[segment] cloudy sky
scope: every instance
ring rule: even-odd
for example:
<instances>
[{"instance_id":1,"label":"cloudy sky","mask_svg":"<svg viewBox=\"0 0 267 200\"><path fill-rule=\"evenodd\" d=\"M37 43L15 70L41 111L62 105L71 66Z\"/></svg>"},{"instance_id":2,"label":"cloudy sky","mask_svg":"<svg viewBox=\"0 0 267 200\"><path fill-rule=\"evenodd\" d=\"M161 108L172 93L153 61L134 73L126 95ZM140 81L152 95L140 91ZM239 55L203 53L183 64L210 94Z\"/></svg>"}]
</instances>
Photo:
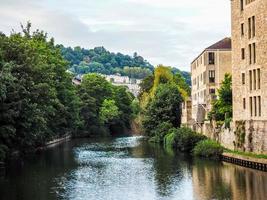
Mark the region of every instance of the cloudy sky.
<instances>
[{"instance_id":1,"label":"cloudy sky","mask_svg":"<svg viewBox=\"0 0 267 200\"><path fill-rule=\"evenodd\" d=\"M87 48L92 48L98 46L104 46L109 50L115 52L120 52L131 55L136 51L154 65L161 64L173 66L185 70L189 71L190 67L190 63L204 48L221 39L230 35L230 0L0 0L0 30L8 35L13 28L16 31L20 29L20 23L32 22L34 28L38 28L46 31L49 35L54 37L57 43L61 43L67 46L81 46Z\"/></svg>"}]
</instances>

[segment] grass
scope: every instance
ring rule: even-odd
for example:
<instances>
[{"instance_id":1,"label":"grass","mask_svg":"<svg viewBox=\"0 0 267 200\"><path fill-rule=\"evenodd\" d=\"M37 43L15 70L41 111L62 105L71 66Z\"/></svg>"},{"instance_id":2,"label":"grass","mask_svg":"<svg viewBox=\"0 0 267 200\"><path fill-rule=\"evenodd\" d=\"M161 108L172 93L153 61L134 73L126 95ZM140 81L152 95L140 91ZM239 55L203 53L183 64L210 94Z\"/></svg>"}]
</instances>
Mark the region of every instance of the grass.
<instances>
[{"instance_id":1,"label":"grass","mask_svg":"<svg viewBox=\"0 0 267 200\"><path fill-rule=\"evenodd\" d=\"M227 149L225 149L224 152L227 153L231 153L243 156L247 156L249 157L263 159L267 159L267 155L265 154L258 154L247 152L236 151L235 149L235 151Z\"/></svg>"}]
</instances>

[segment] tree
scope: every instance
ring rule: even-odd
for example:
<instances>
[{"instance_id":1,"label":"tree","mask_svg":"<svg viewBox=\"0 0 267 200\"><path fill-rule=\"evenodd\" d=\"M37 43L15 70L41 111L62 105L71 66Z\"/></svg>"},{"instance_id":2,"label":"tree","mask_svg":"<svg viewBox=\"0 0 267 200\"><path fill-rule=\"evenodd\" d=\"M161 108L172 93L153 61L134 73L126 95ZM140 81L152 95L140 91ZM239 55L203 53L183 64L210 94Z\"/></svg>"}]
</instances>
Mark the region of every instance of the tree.
<instances>
[{"instance_id":1,"label":"tree","mask_svg":"<svg viewBox=\"0 0 267 200\"><path fill-rule=\"evenodd\" d=\"M230 74L225 74L224 80L223 81L219 89L218 90L218 97L212 104L212 108L209 114L209 118L211 119L214 117L215 120L218 121L224 121L226 116L225 117L226 113L231 119L232 115L232 78Z\"/></svg>"},{"instance_id":2,"label":"tree","mask_svg":"<svg viewBox=\"0 0 267 200\"><path fill-rule=\"evenodd\" d=\"M178 85L180 91L184 99L190 96L191 92L191 88L189 86L186 82L185 78L178 72L179 73L174 74L174 75L173 79L176 85Z\"/></svg>"},{"instance_id":3,"label":"tree","mask_svg":"<svg viewBox=\"0 0 267 200\"><path fill-rule=\"evenodd\" d=\"M173 84L160 84L157 89L154 97L148 105L144 115L143 126L146 133L150 136L154 136L153 133L153 129L158 126L163 122L167 122L171 123L173 127L180 127L181 121L181 108L182 98L180 93L177 87Z\"/></svg>"},{"instance_id":4,"label":"tree","mask_svg":"<svg viewBox=\"0 0 267 200\"><path fill-rule=\"evenodd\" d=\"M71 76L66 71L67 67L67 63L63 58L59 49L55 47L53 37L49 40L46 33L38 30L31 33L31 25L29 22L24 28L22 25L22 33L13 33L8 37L2 34L0 36L0 68L1 78L0 93L1 97L0 104L0 145L6 146L7 151L13 149L23 151L27 151L41 145L50 140L64 134L69 131L74 131L79 123L79 100L76 95L75 89L71 83Z\"/></svg>"},{"instance_id":5,"label":"tree","mask_svg":"<svg viewBox=\"0 0 267 200\"><path fill-rule=\"evenodd\" d=\"M105 123L109 123L111 122L119 116L119 110L117 106L116 107L116 102L113 100L111 100L105 99L100 109L100 118L101 122Z\"/></svg>"}]
</instances>

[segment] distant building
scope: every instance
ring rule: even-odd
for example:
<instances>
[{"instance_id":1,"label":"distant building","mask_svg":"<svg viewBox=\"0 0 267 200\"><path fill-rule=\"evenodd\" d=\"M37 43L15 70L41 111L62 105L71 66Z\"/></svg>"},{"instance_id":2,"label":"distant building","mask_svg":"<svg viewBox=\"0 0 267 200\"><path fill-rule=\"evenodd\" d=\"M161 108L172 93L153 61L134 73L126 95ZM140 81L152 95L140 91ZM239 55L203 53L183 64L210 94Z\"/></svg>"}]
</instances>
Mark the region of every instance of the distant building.
<instances>
[{"instance_id":1,"label":"distant building","mask_svg":"<svg viewBox=\"0 0 267 200\"><path fill-rule=\"evenodd\" d=\"M117 74L113 75L101 75L104 76L106 80L110 82L114 85L121 86L126 86L131 93L134 94L135 97L137 97L140 91L140 87L139 84L140 84L142 80L140 79L134 79L127 76L121 76L120 74Z\"/></svg>"},{"instance_id":2,"label":"distant building","mask_svg":"<svg viewBox=\"0 0 267 200\"><path fill-rule=\"evenodd\" d=\"M72 84L75 85L80 85L81 84L83 75L79 75L75 76L72 80Z\"/></svg>"},{"instance_id":3,"label":"distant building","mask_svg":"<svg viewBox=\"0 0 267 200\"><path fill-rule=\"evenodd\" d=\"M244 147L246 151L261 152L267 152L267 0L231 0L232 14L232 34L233 52L232 56L233 64L233 118L235 130L243 128L245 134Z\"/></svg>"},{"instance_id":4,"label":"distant building","mask_svg":"<svg viewBox=\"0 0 267 200\"><path fill-rule=\"evenodd\" d=\"M188 99L182 103L182 114L181 121L182 125L189 127L192 123L192 100L190 99Z\"/></svg>"},{"instance_id":5,"label":"distant building","mask_svg":"<svg viewBox=\"0 0 267 200\"><path fill-rule=\"evenodd\" d=\"M208 112L211 110L212 104L212 100L217 98L216 94L216 90L220 87L220 85L223 80L226 73L230 73L230 75L232 71L231 54L231 38L224 38L224 39L212 45L204 50L191 64L191 68L192 90L191 94L192 102L192 118L195 124L197 129L201 131L201 127L207 117Z\"/></svg>"}]
</instances>

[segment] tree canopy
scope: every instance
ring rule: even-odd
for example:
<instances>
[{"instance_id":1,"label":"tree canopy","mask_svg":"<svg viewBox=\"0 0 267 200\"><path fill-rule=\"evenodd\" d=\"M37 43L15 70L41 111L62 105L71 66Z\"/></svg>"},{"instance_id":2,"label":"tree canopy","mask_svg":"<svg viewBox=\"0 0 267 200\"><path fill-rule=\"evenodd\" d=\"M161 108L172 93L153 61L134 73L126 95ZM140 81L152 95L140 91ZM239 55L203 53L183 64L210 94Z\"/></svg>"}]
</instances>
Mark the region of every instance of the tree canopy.
<instances>
[{"instance_id":1,"label":"tree canopy","mask_svg":"<svg viewBox=\"0 0 267 200\"><path fill-rule=\"evenodd\" d=\"M218 94L218 98L212 102L212 109L209 114L209 118L211 119L213 118L217 121L224 121L225 119L225 115L228 114L228 117L232 117L232 78L230 74L225 74L225 76L220 88L219 88L217 92Z\"/></svg>"},{"instance_id":2,"label":"tree canopy","mask_svg":"<svg viewBox=\"0 0 267 200\"><path fill-rule=\"evenodd\" d=\"M126 55L119 53L112 53L107 50L103 47L96 47L93 49L85 49L80 47L70 48L72 47L65 48L63 45L59 45L61 51L64 58L69 61L69 70L75 73L80 74L93 73L112 74L119 73L128 76L132 78L142 79L153 72L153 66L141 56L136 53L132 56Z\"/></svg>"},{"instance_id":3,"label":"tree canopy","mask_svg":"<svg viewBox=\"0 0 267 200\"><path fill-rule=\"evenodd\" d=\"M132 114L132 102L134 98L124 87L114 86L99 75L95 74L89 74L85 76L81 85L77 86L72 85L72 75L67 73L68 63L61 55L61 50L58 46L54 45L54 39L48 39L46 33L38 30L31 32L31 25L29 22L26 27L22 27L22 32L17 33L13 33L9 36L0 33L0 162L8 157L11 152L16 151L25 152L33 150L43 145L47 142L69 133L75 136L82 133L99 135L103 132L109 134L113 125L125 128L129 128ZM96 49L97 52L105 51L102 49Z\"/></svg>"}]
</instances>

